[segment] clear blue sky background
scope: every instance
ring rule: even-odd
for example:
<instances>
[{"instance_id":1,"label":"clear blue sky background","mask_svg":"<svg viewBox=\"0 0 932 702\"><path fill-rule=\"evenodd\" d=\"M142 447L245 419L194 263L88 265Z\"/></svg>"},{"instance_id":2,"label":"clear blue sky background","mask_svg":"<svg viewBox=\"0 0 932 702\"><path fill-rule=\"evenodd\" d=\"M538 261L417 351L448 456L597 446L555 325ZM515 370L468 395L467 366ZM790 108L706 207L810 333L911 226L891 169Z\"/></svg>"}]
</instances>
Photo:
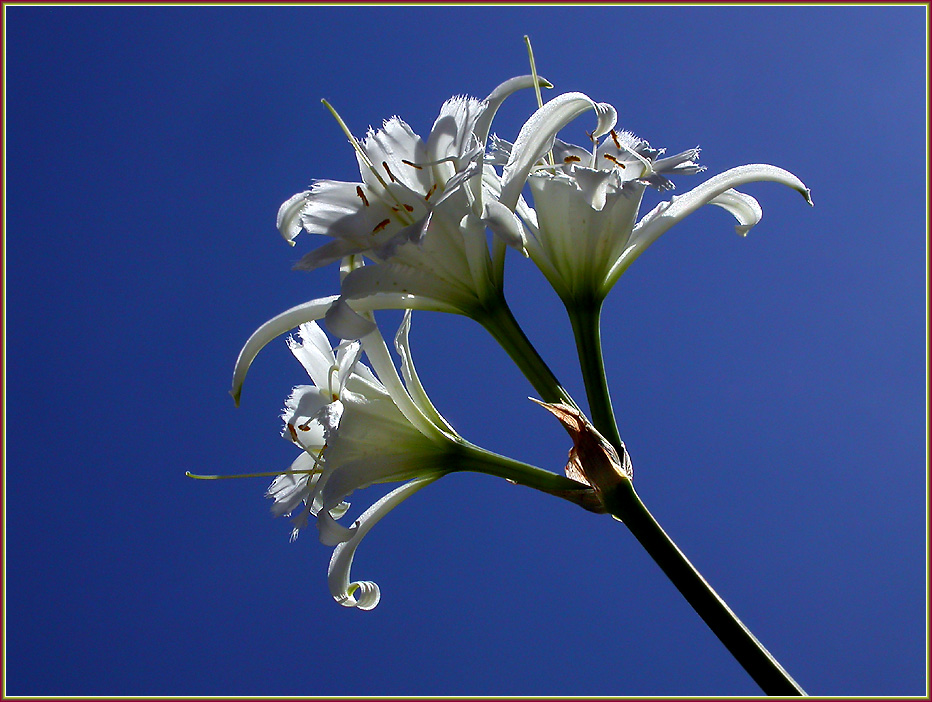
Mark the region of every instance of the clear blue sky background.
<instances>
[{"instance_id":1,"label":"clear blue sky background","mask_svg":"<svg viewBox=\"0 0 932 702\"><path fill-rule=\"evenodd\" d=\"M330 99L358 135L396 113L425 135L445 99L460 92L481 97L505 78L528 72L522 34L532 36L540 71L562 91L580 91L617 106L621 125L671 153L700 144L707 174L677 180L680 192L729 167L760 161L791 169L811 187L816 208L775 183L746 187L764 205L764 219L745 241L737 238L727 213L707 207L664 236L624 276L607 301L604 335L610 382L641 497L698 568L809 693L825 695L918 695L926 693L925 230L925 7L305 7L267 8L6 8L7 172L6 682L8 694L487 695L752 695L759 691L620 524L547 496L479 475L452 475L412 498L374 529L358 552L353 575L380 583L383 601L372 613L340 608L326 590L327 549L309 532L290 545L288 523L271 518L263 479L206 483L187 480L183 472L230 473L284 469L295 450L278 436L280 407L291 386L307 380L281 340L255 362L238 411L227 394L234 358L254 327L290 305L336 291L336 270L296 273L290 267L315 241L286 247L274 227L278 205L315 178L357 179L354 155L319 100ZM468 440L557 471L570 444L556 421L525 399L532 390L485 333L466 318L416 314L411 342L422 377L436 405ZM529 261L511 258L506 288L520 321L570 391L583 396L568 324L557 300ZM507 103L494 131L511 140L535 105L530 92ZM579 142L592 120L581 119L563 137ZM376 487L354 496L361 507L385 491Z\"/></svg>"}]
</instances>

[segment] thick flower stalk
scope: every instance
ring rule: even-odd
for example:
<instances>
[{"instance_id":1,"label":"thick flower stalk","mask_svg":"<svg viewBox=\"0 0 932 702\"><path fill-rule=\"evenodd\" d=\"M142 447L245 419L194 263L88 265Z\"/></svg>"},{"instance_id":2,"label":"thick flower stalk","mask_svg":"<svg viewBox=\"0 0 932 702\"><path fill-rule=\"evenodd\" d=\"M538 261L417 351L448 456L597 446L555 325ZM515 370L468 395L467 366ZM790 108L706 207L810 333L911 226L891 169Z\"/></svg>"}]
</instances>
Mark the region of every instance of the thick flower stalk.
<instances>
[{"instance_id":1,"label":"thick flower stalk","mask_svg":"<svg viewBox=\"0 0 932 702\"><path fill-rule=\"evenodd\" d=\"M288 346L305 369L313 384L296 386L285 403L283 436L303 451L286 471L274 479L266 493L273 501L272 512L277 516L293 516L292 541L314 516L322 543L335 546L327 578L333 598L342 605L369 610L379 604L380 590L373 581L350 581L350 570L356 549L366 533L385 515L412 494L449 472L466 470L487 473L568 499L589 509L600 510L599 500L589 485L522 464L476 447L460 437L432 405L415 371L409 346L410 311L406 314L395 340L402 368L400 377L376 325L353 312L342 302L331 310L329 325L347 336L361 335L361 341L342 341L334 350L322 329L314 322L302 324L296 337L289 337ZM354 491L374 484L407 481L384 496L348 527L338 521L350 507L347 499ZM376 371L359 361L363 349Z\"/></svg>"}]
</instances>

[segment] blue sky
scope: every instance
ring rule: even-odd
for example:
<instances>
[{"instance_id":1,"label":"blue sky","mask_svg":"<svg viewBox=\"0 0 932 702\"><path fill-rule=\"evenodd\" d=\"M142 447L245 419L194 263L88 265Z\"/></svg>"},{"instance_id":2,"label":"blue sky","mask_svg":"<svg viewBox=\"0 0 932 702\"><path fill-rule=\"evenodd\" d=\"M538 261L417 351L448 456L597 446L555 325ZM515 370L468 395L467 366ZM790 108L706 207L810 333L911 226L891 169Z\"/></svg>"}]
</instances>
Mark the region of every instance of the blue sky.
<instances>
[{"instance_id":1,"label":"blue sky","mask_svg":"<svg viewBox=\"0 0 932 702\"><path fill-rule=\"evenodd\" d=\"M319 98L331 101L357 135L396 113L425 135L445 98L464 93L481 97L507 77L528 72L522 35L531 35L540 72L562 91L581 91L618 108L619 125L674 153L699 144L707 173L678 180L679 193L715 173L746 163L771 163L794 171L812 190L815 208L776 183L747 186L764 208L764 219L745 240L735 236L727 213L706 207L663 236L621 279L606 303L603 339L616 410L643 501L708 580L808 692L821 695L920 695L926 693L926 54L926 9L920 6L678 7L6 7L6 693L12 695L754 695L759 691L620 524L552 498L481 475L451 475L417 494L371 531L358 552L353 575L380 583L383 602L371 613L345 609L332 602L325 583L330 551L309 532L290 544L288 523L270 517L263 479L206 483L187 480L183 472L235 473L286 468L295 450L278 436L281 402L304 373L280 340L264 350L250 372L239 410L227 395L234 360L244 340L260 322L297 303L337 291L336 271L291 271L312 240L286 247L274 227L278 205L317 178L356 180L355 158ZM435 404L463 436L481 446L557 471L570 445L562 428L525 398L533 391L485 332L467 318L416 313L411 340L421 377ZM571 336L561 305L529 261L510 257L505 292L529 335L572 394L584 397ZM493 129L511 140L535 106L530 92L507 102ZM564 139L579 142L590 125L584 118L565 130ZM360 507L385 492L378 486L353 496ZM399 315L381 318L389 334Z\"/></svg>"}]
</instances>

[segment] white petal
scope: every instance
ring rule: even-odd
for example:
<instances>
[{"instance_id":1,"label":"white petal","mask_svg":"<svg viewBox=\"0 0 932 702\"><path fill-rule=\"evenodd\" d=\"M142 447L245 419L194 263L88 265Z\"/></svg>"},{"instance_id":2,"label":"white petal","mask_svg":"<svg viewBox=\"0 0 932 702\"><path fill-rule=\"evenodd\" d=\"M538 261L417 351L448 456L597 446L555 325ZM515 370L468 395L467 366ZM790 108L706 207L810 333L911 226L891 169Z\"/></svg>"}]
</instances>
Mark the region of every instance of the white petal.
<instances>
[{"instance_id":1,"label":"white petal","mask_svg":"<svg viewBox=\"0 0 932 702\"><path fill-rule=\"evenodd\" d=\"M410 348L409 336L411 320L411 310L406 310L401 324L395 336L395 347L401 361L402 375L404 379L406 388L414 401L423 413L437 425L445 427L451 434L455 432L433 405L423 387L415 368Z\"/></svg>"},{"instance_id":2,"label":"white petal","mask_svg":"<svg viewBox=\"0 0 932 702\"><path fill-rule=\"evenodd\" d=\"M527 256L526 245L526 236L524 228L520 221L513 211L496 200L489 197L484 200L483 222L498 238Z\"/></svg>"},{"instance_id":3,"label":"white petal","mask_svg":"<svg viewBox=\"0 0 932 702\"><path fill-rule=\"evenodd\" d=\"M497 111L506 98L518 90L534 87L534 75L525 75L511 78L502 83L493 90L485 100L486 108L475 124L474 131L480 143L484 144L489 134L491 123ZM539 87L548 89L554 87L551 83L539 75L537 84Z\"/></svg>"},{"instance_id":4,"label":"white petal","mask_svg":"<svg viewBox=\"0 0 932 702\"><path fill-rule=\"evenodd\" d=\"M333 389L336 394L341 393L346 384L347 380L354 371L361 356L362 351L361 344L357 341L345 341L338 346L336 350L336 363L338 370L338 387Z\"/></svg>"},{"instance_id":5,"label":"white petal","mask_svg":"<svg viewBox=\"0 0 932 702\"><path fill-rule=\"evenodd\" d=\"M387 494L363 513L357 521L356 531L350 540L338 545L332 555L328 571L328 582L332 596L340 605L367 610L372 609L378 604L380 597L378 586L372 581L351 582L349 575L356 549L364 536L381 518L408 497L435 480L436 476L411 481Z\"/></svg>"},{"instance_id":6,"label":"white petal","mask_svg":"<svg viewBox=\"0 0 932 702\"><path fill-rule=\"evenodd\" d=\"M293 354L303 366L314 383L318 388L327 389L330 383L330 370L335 362L329 339L316 322L311 321L300 325L298 334L300 341L290 336L288 340L288 345Z\"/></svg>"},{"instance_id":7,"label":"white petal","mask_svg":"<svg viewBox=\"0 0 932 702\"><path fill-rule=\"evenodd\" d=\"M428 159L433 162L450 157L460 158L473 148L475 141L473 131L476 121L486 106L474 98L459 96L447 100L443 105L439 115L432 128L427 144ZM450 164L445 164L438 176L439 182L444 182L453 175L456 169Z\"/></svg>"},{"instance_id":8,"label":"white petal","mask_svg":"<svg viewBox=\"0 0 932 702\"><path fill-rule=\"evenodd\" d=\"M572 120L591 109L595 111L598 117L598 124L593 134L594 138L604 135L614 127L618 115L612 106L606 103L596 103L583 93L566 93L556 97L535 112L523 126L513 146L511 156L503 172L501 203L511 209L515 207L524 185L533 167L550 148L557 133Z\"/></svg>"},{"instance_id":9,"label":"white petal","mask_svg":"<svg viewBox=\"0 0 932 702\"><path fill-rule=\"evenodd\" d=\"M234 370L231 394L238 406L244 380L249 367L260 350L273 339L305 322L321 319L339 296L331 296L326 298L315 299L291 308L262 324L249 338L239 354Z\"/></svg>"},{"instance_id":10,"label":"white petal","mask_svg":"<svg viewBox=\"0 0 932 702\"><path fill-rule=\"evenodd\" d=\"M739 224L735 226L736 233L740 236L744 236L762 219L762 209L757 200L753 197L733 189L730 189L710 200L708 204L717 205L727 210L738 220Z\"/></svg>"},{"instance_id":11,"label":"white petal","mask_svg":"<svg viewBox=\"0 0 932 702\"><path fill-rule=\"evenodd\" d=\"M277 217L277 227L284 238L292 245L294 245L293 239L302 231L301 213L306 204L307 199L311 191L306 191L296 194L283 203L280 208Z\"/></svg>"},{"instance_id":12,"label":"white petal","mask_svg":"<svg viewBox=\"0 0 932 702\"><path fill-rule=\"evenodd\" d=\"M319 477L319 474L312 474L308 472L315 468L315 462L311 456L302 452L289 468L290 473L283 474L275 478L266 491L266 497L274 500L271 510L275 516L289 515L309 494L311 488Z\"/></svg>"},{"instance_id":13,"label":"white petal","mask_svg":"<svg viewBox=\"0 0 932 702\"><path fill-rule=\"evenodd\" d=\"M705 204L718 204L722 206L724 201L712 202L736 186L759 181L770 181L783 184L800 192L811 206L812 202L808 189L800 179L786 170L768 164L751 164L731 169L715 176L684 194L661 203L639 221L632 234L627 249L614 265L607 278L606 284L609 288L635 259L655 240L675 224Z\"/></svg>"},{"instance_id":14,"label":"white petal","mask_svg":"<svg viewBox=\"0 0 932 702\"><path fill-rule=\"evenodd\" d=\"M335 335L343 339L358 339L378 329L375 323L361 316L350 307L344 298L340 297L326 313L325 318L328 329ZM359 270L365 270L367 267Z\"/></svg>"},{"instance_id":15,"label":"white petal","mask_svg":"<svg viewBox=\"0 0 932 702\"><path fill-rule=\"evenodd\" d=\"M431 173L429 169L415 167L409 164L420 164L427 161L427 152L423 142L404 121L396 116L383 123L382 129L375 131L370 129L361 146L384 183L399 182L409 189L422 195L426 194L432 184ZM373 190L382 190L381 183L357 154L363 181Z\"/></svg>"},{"instance_id":16,"label":"white petal","mask_svg":"<svg viewBox=\"0 0 932 702\"><path fill-rule=\"evenodd\" d=\"M355 301L385 294L386 303L391 299L397 300L400 308L418 308L409 302L416 298L422 302L419 308L460 313L464 314L476 304L476 294L464 285L452 283L430 272L414 268L399 262L392 262L366 266L350 273L343 281L342 290L345 296L353 301L353 306L358 308ZM385 309L392 308L387 303Z\"/></svg>"},{"instance_id":17,"label":"white petal","mask_svg":"<svg viewBox=\"0 0 932 702\"><path fill-rule=\"evenodd\" d=\"M324 545L335 546L339 544L350 540L356 532L358 528L357 523L348 528L338 523L328 510L320 510L317 516L317 525L319 533L319 539Z\"/></svg>"}]
</instances>

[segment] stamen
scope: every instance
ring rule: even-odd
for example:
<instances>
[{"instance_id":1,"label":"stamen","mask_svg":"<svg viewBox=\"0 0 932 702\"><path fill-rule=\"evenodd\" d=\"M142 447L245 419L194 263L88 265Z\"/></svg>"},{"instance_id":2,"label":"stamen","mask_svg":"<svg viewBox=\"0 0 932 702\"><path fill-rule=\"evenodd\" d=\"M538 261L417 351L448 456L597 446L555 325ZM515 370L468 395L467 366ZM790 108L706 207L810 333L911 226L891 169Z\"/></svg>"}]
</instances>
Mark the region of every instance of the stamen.
<instances>
[{"instance_id":1,"label":"stamen","mask_svg":"<svg viewBox=\"0 0 932 702\"><path fill-rule=\"evenodd\" d=\"M404 159L402 159L402 163L406 165L410 166L418 170L422 170L422 166Z\"/></svg>"},{"instance_id":2,"label":"stamen","mask_svg":"<svg viewBox=\"0 0 932 702\"><path fill-rule=\"evenodd\" d=\"M310 429L310 425L309 421L301 425L300 424L297 428L303 431L309 431Z\"/></svg>"},{"instance_id":3,"label":"stamen","mask_svg":"<svg viewBox=\"0 0 932 702\"><path fill-rule=\"evenodd\" d=\"M622 148L616 132L613 128L610 132L611 137L617 149L621 150Z\"/></svg>"},{"instance_id":4,"label":"stamen","mask_svg":"<svg viewBox=\"0 0 932 702\"><path fill-rule=\"evenodd\" d=\"M293 442L297 442L297 432L293 424L287 423L287 428Z\"/></svg>"},{"instance_id":5,"label":"stamen","mask_svg":"<svg viewBox=\"0 0 932 702\"><path fill-rule=\"evenodd\" d=\"M414 211L414 207L406 203L403 203L402 206L407 212L412 212Z\"/></svg>"},{"instance_id":6,"label":"stamen","mask_svg":"<svg viewBox=\"0 0 932 702\"><path fill-rule=\"evenodd\" d=\"M372 234L378 233L387 227L391 223L391 219L384 219L373 229Z\"/></svg>"},{"instance_id":7,"label":"stamen","mask_svg":"<svg viewBox=\"0 0 932 702\"><path fill-rule=\"evenodd\" d=\"M626 165L618 160L617 158L610 154L603 154L604 158L610 161L620 168L625 170Z\"/></svg>"},{"instance_id":8,"label":"stamen","mask_svg":"<svg viewBox=\"0 0 932 702\"><path fill-rule=\"evenodd\" d=\"M356 186L356 193L360 198L366 207L371 206L363 191L361 186Z\"/></svg>"},{"instance_id":9,"label":"stamen","mask_svg":"<svg viewBox=\"0 0 932 702\"><path fill-rule=\"evenodd\" d=\"M392 182L397 182L397 180L393 174L392 173L386 161L382 161L382 165L389 177Z\"/></svg>"},{"instance_id":10,"label":"stamen","mask_svg":"<svg viewBox=\"0 0 932 702\"><path fill-rule=\"evenodd\" d=\"M534 85L535 93L539 109L543 107L543 103L533 51L530 40L529 35L524 35L524 40L527 48L532 77ZM555 165L552 148L548 154L550 167Z\"/></svg>"},{"instance_id":11,"label":"stamen","mask_svg":"<svg viewBox=\"0 0 932 702\"><path fill-rule=\"evenodd\" d=\"M227 475L209 475L195 474L188 471L185 472L186 477L199 480L239 479L243 478L264 477L276 477L284 474L303 475L301 474L314 475L322 473L321 467L307 470L291 470L245 474Z\"/></svg>"},{"instance_id":12,"label":"stamen","mask_svg":"<svg viewBox=\"0 0 932 702\"><path fill-rule=\"evenodd\" d=\"M581 162L581 158L577 156L573 155L569 155L571 156L568 156L563 159L564 163Z\"/></svg>"},{"instance_id":13,"label":"stamen","mask_svg":"<svg viewBox=\"0 0 932 702\"><path fill-rule=\"evenodd\" d=\"M428 192L425 196L425 200L429 200L436 190L439 184L435 183L431 186L431 187Z\"/></svg>"}]
</instances>

